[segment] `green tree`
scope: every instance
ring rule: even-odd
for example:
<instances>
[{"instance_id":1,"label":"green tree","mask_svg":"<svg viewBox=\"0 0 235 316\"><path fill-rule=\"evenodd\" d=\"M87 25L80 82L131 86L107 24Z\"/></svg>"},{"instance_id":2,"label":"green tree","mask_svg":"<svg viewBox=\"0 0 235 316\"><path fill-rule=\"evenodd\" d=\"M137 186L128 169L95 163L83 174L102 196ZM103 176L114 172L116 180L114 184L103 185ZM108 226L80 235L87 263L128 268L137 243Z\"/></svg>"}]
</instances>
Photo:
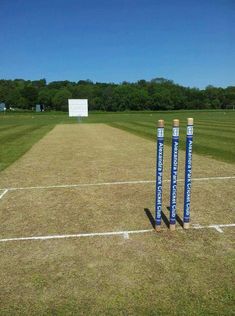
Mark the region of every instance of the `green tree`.
<instances>
[{"instance_id":1,"label":"green tree","mask_svg":"<svg viewBox=\"0 0 235 316\"><path fill-rule=\"evenodd\" d=\"M54 93L54 91L52 90L46 89L48 88L44 88L40 90L38 94L38 100L39 104L42 104L46 106L47 108L51 106L52 104L52 100Z\"/></svg>"},{"instance_id":2,"label":"green tree","mask_svg":"<svg viewBox=\"0 0 235 316\"><path fill-rule=\"evenodd\" d=\"M16 89L9 92L6 98L6 103L8 107L22 108L27 109L29 107L28 100L22 97L20 91L17 89Z\"/></svg>"},{"instance_id":3,"label":"green tree","mask_svg":"<svg viewBox=\"0 0 235 316\"><path fill-rule=\"evenodd\" d=\"M34 87L30 85L23 88L21 92L22 97L24 97L25 98L29 109L34 106L37 102L38 98L38 90Z\"/></svg>"},{"instance_id":4,"label":"green tree","mask_svg":"<svg viewBox=\"0 0 235 316\"><path fill-rule=\"evenodd\" d=\"M68 99L72 98L72 93L67 89L63 89L56 92L56 93L52 99L52 104L56 110L68 111Z\"/></svg>"},{"instance_id":5,"label":"green tree","mask_svg":"<svg viewBox=\"0 0 235 316\"><path fill-rule=\"evenodd\" d=\"M176 84L172 81L161 77L155 78L149 81L142 79L134 83L124 81L120 84L98 82L94 83L90 80L81 80L77 82L72 82L67 80L61 81L55 81L47 84L45 79L41 79L32 81L23 79L7 80L0 80L0 102L4 102L15 107L31 109L37 103L42 103L48 108L55 108L58 110L67 110L67 98L81 98L88 99L90 110L118 111L131 110L161 110L184 109L231 108L235 103L235 87L232 86L225 89L211 86L207 86L203 91L195 88L184 87Z\"/></svg>"}]
</instances>

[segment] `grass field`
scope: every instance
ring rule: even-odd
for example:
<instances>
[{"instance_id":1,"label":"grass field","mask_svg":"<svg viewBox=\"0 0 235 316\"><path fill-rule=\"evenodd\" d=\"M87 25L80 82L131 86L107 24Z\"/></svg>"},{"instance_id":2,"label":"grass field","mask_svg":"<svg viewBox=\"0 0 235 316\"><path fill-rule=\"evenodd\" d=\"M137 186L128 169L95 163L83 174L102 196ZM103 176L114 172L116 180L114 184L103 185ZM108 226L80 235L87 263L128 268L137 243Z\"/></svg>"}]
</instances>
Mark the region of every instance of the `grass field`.
<instances>
[{"instance_id":1,"label":"grass field","mask_svg":"<svg viewBox=\"0 0 235 316\"><path fill-rule=\"evenodd\" d=\"M181 122L183 138L181 136L180 148L184 150L184 146L185 126L187 117L194 117L195 123L194 152L208 156L216 159L234 163L235 161L235 111L178 111L174 112L141 112L109 113L91 113L88 119L83 119L83 123L105 123L110 125L149 139L155 141L156 133L156 124L157 120L163 118L166 122L166 143L170 144L171 134L171 123L174 118L179 118ZM26 152L30 147L57 124L78 123L75 118L68 118L67 113L60 113L44 113L40 114L32 113L19 113L21 114L10 113L6 115L0 114L0 139L1 143L0 160L0 170L4 169Z\"/></svg>"},{"instance_id":2,"label":"grass field","mask_svg":"<svg viewBox=\"0 0 235 316\"><path fill-rule=\"evenodd\" d=\"M165 113L135 113L93 114L81 124L66 124L77 122L63 114L12 114L0 117L1 157L0 194L0 315L233 315L235 310L234 263L234 226L220 226L235 224L234 119L234 112L171 112ZM195 120L195 139L193 159L193 172L191 230L182 230L183 185L184 171L184 150L179 151L179 175L177 207L177 228L175 232L169 232L169 202L170 146L165 146L163 213L162 231L158 234L153 231L156 150L154 125L158 118L166 119L167 144L170 142L170 126L172 119L178 117L185 126L186 118L192 116ZM181 150L185 141L181 137Z\"/></svg>"}]
</instances>

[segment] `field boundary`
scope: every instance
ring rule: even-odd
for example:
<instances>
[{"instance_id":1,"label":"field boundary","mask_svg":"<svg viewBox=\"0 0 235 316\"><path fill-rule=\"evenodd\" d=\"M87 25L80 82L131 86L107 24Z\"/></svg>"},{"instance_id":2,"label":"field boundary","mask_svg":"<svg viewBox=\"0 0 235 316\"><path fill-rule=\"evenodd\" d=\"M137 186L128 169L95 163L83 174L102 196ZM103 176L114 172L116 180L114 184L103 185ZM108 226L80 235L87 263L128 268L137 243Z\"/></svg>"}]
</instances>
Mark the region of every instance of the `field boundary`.
<instances>
[{"instance_id":1,"label":"field boundary","mask_svg":"<svg viewBox=\"0 0 235 316\"><path fill-rule=\"evenodd\" d=\"M156 232L155 231L154 229L144 229L146 230L115 231L111 232L91 233L70 234L58 235L38 236L22 237L10 238L0 239L0 244L1 242L20 241L30 241L58 239L78 238L91 237L100 237L104 236L108 237L113 236L123 236L124 239L129 239L129 235L132 234L140 234L152 232ZM190 227L191 231L193 229L199 230L200 229L215 229L215 230L220 233L224 233L223 232L222 228L231 227L235 227L235 223L230 223L232 224L216 224L208 225L204 226L199 224L194 224ZM183 230L183 228L178 226L177 230ZM162 231L166 231L168 229L162 229Z\"/></svg>"},{"instance_id":2,"label":"field boundary","mask_svg":"<svg viewBox=\"0 0 235 316\"><path fill-rule=\"evenodd\" d=\"M25 190L46 189L68 188L70 188L96 186L122 185L135 184L143 184L154 183L157 181L155 180L131 180L129 181L120 181L108 182L90 183L70 184L53 185L43 186L34 186L22 187L18 187L0 188L0 191L5 191L0 195L0 199L9 191ZM220 176L218 177L208 177L196 178L192 178L192 181L199 181L197 182L204 181L208 181L219 180L217 181L224 180L231 180L235 179L235 176ZM184 182L184 179L179 179L176 181L180 182ZM170 179L166 179L162 181L165 182L170 182Z\"/></svg>"}]
</instances>

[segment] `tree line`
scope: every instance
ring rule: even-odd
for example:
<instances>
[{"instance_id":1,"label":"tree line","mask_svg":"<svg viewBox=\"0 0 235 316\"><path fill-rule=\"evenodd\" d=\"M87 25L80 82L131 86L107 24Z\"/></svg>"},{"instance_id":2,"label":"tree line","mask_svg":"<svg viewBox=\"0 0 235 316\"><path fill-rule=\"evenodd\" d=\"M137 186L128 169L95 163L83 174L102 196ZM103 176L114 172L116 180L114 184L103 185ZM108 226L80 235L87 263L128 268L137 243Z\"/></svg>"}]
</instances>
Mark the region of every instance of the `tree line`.
<instances>
[{"instance_id":1,"label":"tree line","mask_svg":"<svg viewBox=\"0 0 235 316\"><path fill-rule=\"evenodd\" d=\"M224 88L209 86L202 90L195 88L185 87L174 83L173 81L162 78L156 78L149 81L141 80L133 83L129 82L123 82L119 84L94 82L90 80L81 80L77 82L65 81L56 81L48 83L43 79L33 81L20 79L10 80L0 80L0 102L5 103L7 108L13 108L31 110L37 104L43 104L46 110L51 110L68 111L68 98L81 99L89 99L89 110L114 111L137 110L168 110L191 109L222 109L234 107L235 103L235 86L231 86Z\"/></svg>"}]
</instances>

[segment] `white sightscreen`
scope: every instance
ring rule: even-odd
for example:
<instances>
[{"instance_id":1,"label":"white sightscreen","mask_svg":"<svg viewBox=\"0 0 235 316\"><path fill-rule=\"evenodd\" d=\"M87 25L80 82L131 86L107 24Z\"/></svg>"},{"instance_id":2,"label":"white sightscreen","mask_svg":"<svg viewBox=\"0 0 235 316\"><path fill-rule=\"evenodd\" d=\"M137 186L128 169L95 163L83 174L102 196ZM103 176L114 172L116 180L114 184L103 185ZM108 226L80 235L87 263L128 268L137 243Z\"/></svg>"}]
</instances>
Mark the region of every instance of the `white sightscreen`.
<instances>
[{"instance_id":1,"label":"white sightscreen","mask_svg":"<svg viewBox=\"0 0 235 316\"><path fill-rule=\"evenodd\" d=\"M68 99L69 113L69 117L87 117L88 115L88 100L86 99Z\"/></svg>"}]
</instances>

